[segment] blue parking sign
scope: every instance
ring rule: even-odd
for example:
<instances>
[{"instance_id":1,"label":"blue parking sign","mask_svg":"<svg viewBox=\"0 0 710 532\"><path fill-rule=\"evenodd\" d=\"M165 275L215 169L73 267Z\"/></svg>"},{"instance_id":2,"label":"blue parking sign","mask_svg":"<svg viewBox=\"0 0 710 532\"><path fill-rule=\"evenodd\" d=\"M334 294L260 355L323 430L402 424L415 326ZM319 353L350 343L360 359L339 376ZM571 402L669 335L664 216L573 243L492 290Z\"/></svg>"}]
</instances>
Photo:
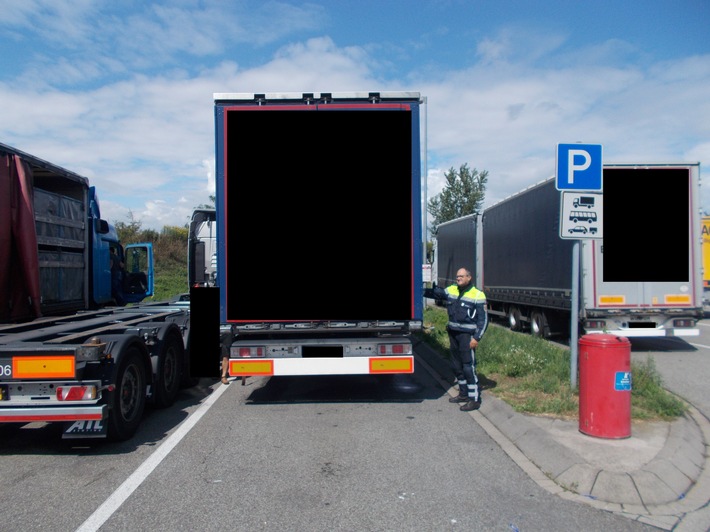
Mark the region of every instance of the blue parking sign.
<instances>
[{"instance_id":1,"label":"blue parking sign","mask_svg":"<svg viewBox=\"0 0 710 532\"><path fill-rule=\"evenodd\" d=\"M557 151L557 164L556 187L559 190L592 191L602 191L602 146L597 144L558 144Z\"/></svg>"}]
</instances>

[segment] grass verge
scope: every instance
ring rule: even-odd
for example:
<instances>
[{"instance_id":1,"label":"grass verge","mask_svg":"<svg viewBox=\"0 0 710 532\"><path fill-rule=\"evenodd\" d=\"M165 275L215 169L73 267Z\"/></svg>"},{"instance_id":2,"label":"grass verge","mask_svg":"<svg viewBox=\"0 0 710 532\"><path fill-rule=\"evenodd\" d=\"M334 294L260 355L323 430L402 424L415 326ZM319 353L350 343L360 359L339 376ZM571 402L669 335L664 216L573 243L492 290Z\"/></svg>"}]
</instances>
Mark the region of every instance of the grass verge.
<instances>
[{"instance_id":1,"label":"grass verge","mask_svg":"<svg viewBox=\"0 0 710 532\"><path fill-rule=\"evenodd\" d=\"M156 272L154 280L154 294L150 301L162 301L169 300L179 294L190 291L187 285L187 277L185 268L178 265L168 263L166 264L156 265Z\"/></svg>"},{"instance_id":2,"label":"grass verge","mask_svg":"<svg viewBox=\"0 0 710 532\"><path fill-rule=\"evenodd\" d=\"M579 414L579 388L572 389L570 375L570 351L564 347L528 334L515 332L495 324L490 324L476 352L478 376L483 389L509 404L517 412L534 415L548 416L564 419L577 419ZM643 363L631 362L632 383L631 400L631 420L672 420L684 414L687 409L686 404L663 388L661 377L655 367L653 360L649 359ZM424 315L424 330L419 334L421 339L435 349L442 357L449 359L449 342L446 330L447 314L443 308L426 305Z\"/></svg>"}]
</instances>

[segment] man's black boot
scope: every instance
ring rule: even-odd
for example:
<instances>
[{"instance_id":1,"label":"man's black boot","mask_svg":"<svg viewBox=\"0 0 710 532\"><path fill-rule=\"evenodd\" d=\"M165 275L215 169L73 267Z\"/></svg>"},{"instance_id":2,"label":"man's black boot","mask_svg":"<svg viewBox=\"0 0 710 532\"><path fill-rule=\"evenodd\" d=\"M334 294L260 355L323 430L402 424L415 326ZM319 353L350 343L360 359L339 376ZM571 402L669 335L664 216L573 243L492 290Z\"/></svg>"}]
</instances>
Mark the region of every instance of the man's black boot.
<instances>
[{"instance_id":1,"label":"man's black boot","mask_svg":"<svg viewBox=\"0 0 710 532\"><path fill-rule=\"evenodd\" d=\"M472 411L477 410L481 407L481 402L479 401L469 400L459 408L462 411Z\"/></svg>"},{"instance_id":2,"label":"man's black boot","mask_svg":"<svg viewBox=\"0 0 710 532\"><path fill-rule=\"evenodd\" d=\"M469 400L468 396L464 395L459 395L455 397L450 397L449 400L450 403L464 403L468 401Z\"/></svg>"}]
</instances>

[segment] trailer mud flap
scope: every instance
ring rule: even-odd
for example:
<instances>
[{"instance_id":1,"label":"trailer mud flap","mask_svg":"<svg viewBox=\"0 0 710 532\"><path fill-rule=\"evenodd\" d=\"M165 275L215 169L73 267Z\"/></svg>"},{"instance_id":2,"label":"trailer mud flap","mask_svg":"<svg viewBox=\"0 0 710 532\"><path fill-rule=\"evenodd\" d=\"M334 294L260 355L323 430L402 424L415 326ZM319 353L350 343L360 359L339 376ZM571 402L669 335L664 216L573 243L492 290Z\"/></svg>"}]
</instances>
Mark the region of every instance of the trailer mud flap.
<instances>
[{"instance_id":1,"label":"trailer mud flap","mask_svg":"<svg viewBox=\"0 0 710 532\"><path fill-rule=\"evenodd\" d=\"M78 421L68 422L65 425L62 439L100 438L105 438L107 435L107 424L106 420L76 420Z\"/></svg>"}]
</instances>

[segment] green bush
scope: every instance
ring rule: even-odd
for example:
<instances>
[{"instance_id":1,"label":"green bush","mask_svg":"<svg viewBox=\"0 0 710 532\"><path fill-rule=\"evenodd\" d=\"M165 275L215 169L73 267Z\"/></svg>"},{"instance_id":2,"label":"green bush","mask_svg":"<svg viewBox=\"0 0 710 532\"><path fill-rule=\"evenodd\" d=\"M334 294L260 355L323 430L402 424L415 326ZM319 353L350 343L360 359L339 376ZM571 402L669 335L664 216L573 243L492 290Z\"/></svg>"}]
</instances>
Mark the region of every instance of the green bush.
<instances>
[{"instance_id":1,"label":"green bush","mask_svg":"<svg viewBox=\"0 0 710 532\"><path fill-rule=\"evenodd\" d=\"M154 294L148 301L167 301L182 293L189 292L187 281L187 251L188 227L165 226L160 232L148 229L141 229L141 222L137 220L131 215L128 222L117 222L115 226L120 240L124 245L139 242L148 242L153 244L154 254Z\"/></svg>"},{"instance_id":2,"label":"green bush","mask_svg":"<svg viewBox=\"0 0 710 532\"><path fill-rule=\"evenodd\" d=\"M684 414L687 410L685 403L673 395L668 393L662 386L662 380L656 369L654 360L648 356L647 361L632 363L632 392L631 399L632 417L643 419L648 417L648 411L653 412L666 419L676 418Z\"/></svg>"}]
</instances>

